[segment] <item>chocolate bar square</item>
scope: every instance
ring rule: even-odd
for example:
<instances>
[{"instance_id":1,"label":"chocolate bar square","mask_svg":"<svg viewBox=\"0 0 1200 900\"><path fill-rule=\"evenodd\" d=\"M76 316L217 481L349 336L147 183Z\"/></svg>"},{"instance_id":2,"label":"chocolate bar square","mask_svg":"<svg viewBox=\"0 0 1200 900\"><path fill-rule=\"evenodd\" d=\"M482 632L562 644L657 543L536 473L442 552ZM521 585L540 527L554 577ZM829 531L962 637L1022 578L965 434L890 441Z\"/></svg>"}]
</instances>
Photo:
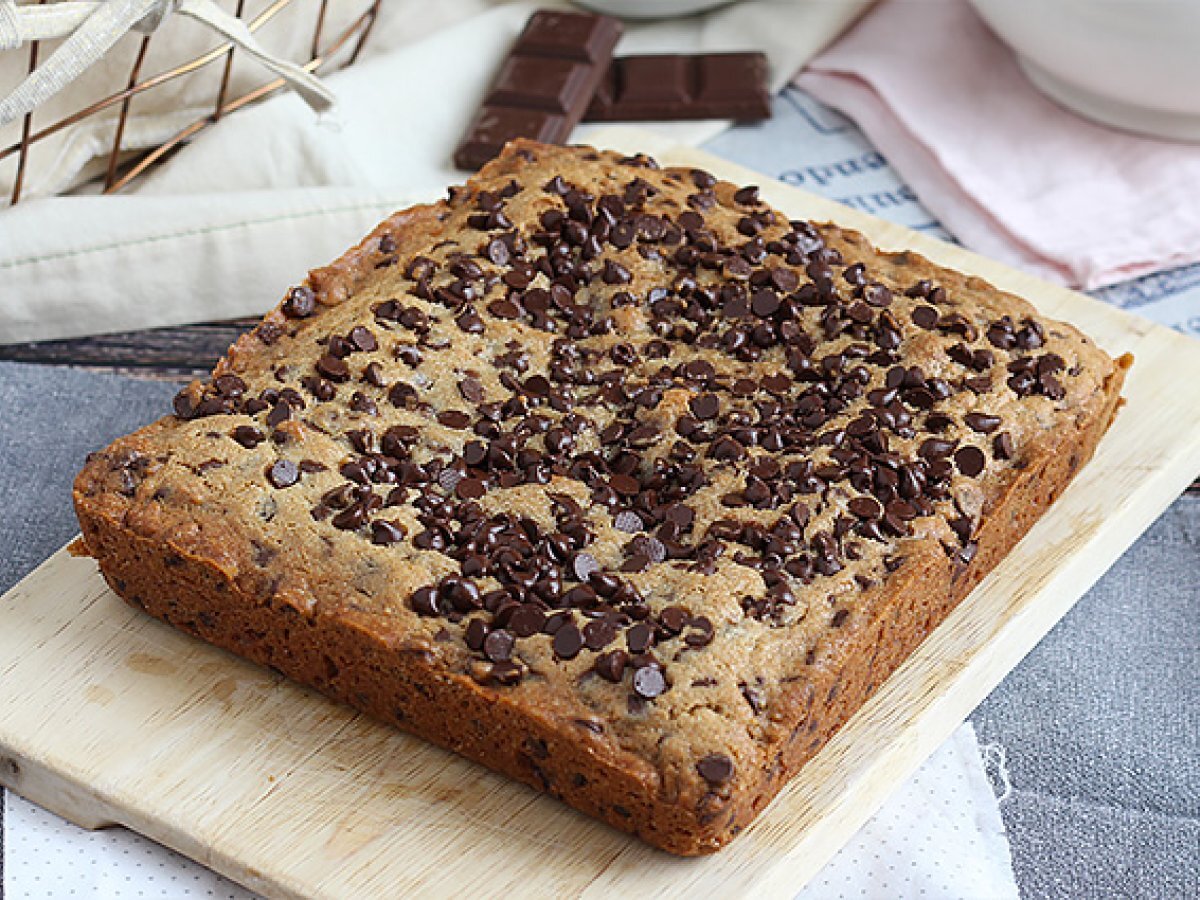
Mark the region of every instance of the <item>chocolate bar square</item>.
<instances>
[{"instance_id":1,"label":"chocolate bar square","mask_svg":"<svg viewBox=\"0 0 1200 900\"><path fill-rule=\"evenodd\" d=\"M460 146L455 157L457 162L463 157L470 159L491 159L508 141L523 137L549 142L561 142L564 129L564 119L550 111L504 106L484 106L477 114L468 130L468 136Z\"/></svg>"},{"instance_id":2,"label":"chocolate bar square","mask_svg":"<svg viewBox=\"0 0 1200 900\"><path fill-rule=\"evenodd\" d=\"M510 56L504 64L490 93L485 101L486 105L536 108L564 114L574 107L587 102L591 98L586 95L589 66L562 59L531 56Z\"/></svg>"},{"instance_id":3,"label":"chocolate bar square","mask_svg":"<svg viewBox=\"0 0 1200 900\"><path fill-rule=\"evenodd\" d=\"M698 103L743 102L748 98L754 98L762 93L766 75L765 57L761 54L747 54L739 53L702 55L697 58L697 84L696 99Z\"/></svg>"},{"instance_id":4,"label":"chocolate bar square","mask_svg":"<svg viewBox=\"0 0 1200 900\"><path fill-rule=\"evenodd\" d=\"M533 14L501 68L485 100L454 155L454 163L464 169L476 169L498 154L508 140L523 137L550 143L563 143L582 117L611 61L612 52L623 30L619 20L590 14L541 10Z\"/></svg>"},{"instance_id":5,"label":"chocolate bar square","mask_svg":"<svg viewBox=\"0 0 1200 900\"><path fill-rule=\"evenodd\" d=\"M575 13L542 10L531 17L517 43L515 52L528 55L542 55L594 63L608 60L621 30L620 22L606 17Z\"/></svg>"},{"instance_id":6,"label":"chocolate bar square","mask_svg":"<svg viewBox=\"0 0 1200 900\"><path fill-rule=\"evenodd\" d=\"M770 117L766 59L762 53L718 53L694 55L661 54L621 57L614 60L595 94L584 118L588 121L630 121L723 118L748 121Z\"/></svg>"}]
</instances>

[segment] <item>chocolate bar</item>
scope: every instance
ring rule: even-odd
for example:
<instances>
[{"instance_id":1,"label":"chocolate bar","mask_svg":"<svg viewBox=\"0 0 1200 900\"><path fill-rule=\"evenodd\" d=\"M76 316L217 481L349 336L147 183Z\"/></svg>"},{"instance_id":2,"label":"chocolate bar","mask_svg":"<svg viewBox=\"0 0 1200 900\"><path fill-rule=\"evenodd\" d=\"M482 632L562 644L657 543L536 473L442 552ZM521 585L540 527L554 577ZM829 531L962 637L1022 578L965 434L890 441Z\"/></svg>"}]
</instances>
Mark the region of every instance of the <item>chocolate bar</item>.
<instances>
[{"instance_id":1,"label":"chocolate bar","mask_svg":"<svg viewBox=\"0 0 1200 900\"><path fill-rule=\"evenodd\" d=\"M533 14L504 62L488 94L453 157L457 167L475 170L497 155L506 142L521 136L549 143L563 143L581 119L612 59L613 50L624 28L618 20L600 15L542 10Z\"/></svg>"},{"instance_id":2,"label":"chocolate bar","mask_svg":"<svg viewBox=\"0 0 1200 900\"><path fill-rule=\"evenodd\" d=\"M691 55L637 55L614 59L600 84L584 117L584 121L627 121L705 119L759 120L770 116L770 97L767 87L767 61L762 53L741 52Z\"/></svg>"}]
</instances>

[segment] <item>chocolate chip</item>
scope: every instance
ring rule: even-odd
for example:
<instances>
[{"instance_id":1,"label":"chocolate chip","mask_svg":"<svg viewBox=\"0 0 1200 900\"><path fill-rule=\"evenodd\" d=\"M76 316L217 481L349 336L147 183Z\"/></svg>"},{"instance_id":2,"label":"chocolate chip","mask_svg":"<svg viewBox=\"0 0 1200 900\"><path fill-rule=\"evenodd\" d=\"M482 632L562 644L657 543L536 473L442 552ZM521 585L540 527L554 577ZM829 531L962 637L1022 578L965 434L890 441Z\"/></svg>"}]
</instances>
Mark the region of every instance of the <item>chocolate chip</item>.
<instances>
[{"instance_id":1,"label":"chocolate chip","mask_svg":"<svg viewBox=\"0 0 1200 900\"><path fill-rule=\"evenodd\" d=\"M489 632L489 628L483 620L478 618L475 618L470 620L465 630L464 636L464 640L470 650L477 653L482 651L484 642Z\"/></svg>"},{"instance_id":2,"label":"chocolate chip","mask_svg":"<svg viewBox=\"0 0 1200 900\"><path fill-rule=\"evenodd\" d=\"M546 614L534 604L522 604L513 611L507 622L507 627L519 638L529 637L536 634L541 633L546 623Z\"/></svg>"},{"instance_id":3,"label":"chocolate chip","mask_svg":"<svg viewBox=\"0 0 1200 900\"><path fill-rule=\"evenodd\" d=\"M458 389L461 396L469 402L478 404L483 400L484 396L483 387L479 380L473 377L468 377L459 382Z\"/></svg>"},{"instance_id":4,"label":"chocolate chip","mask_svg":"<svg viewBox=\"0 0 1200 900\"><path fill-rule=\"evenodd\" d=\"M464 332L472 334L477 334L482 333L485 329L485 325L482 319L473 308L468 307L455 318L455 322L458 328Z\"/></svg>"},{"instance_id":5,"label":"chocolate chip","mask_svg":"<svg viewBox=\"0 0 1200 900\"><path fill-rule=\"evenodd\" d=\"M1044 328L1035 320L1027 319L1022 321L1024 327L1017 331L1015 340L1018 347L1025 350L1037 349L1044 344Z\"/></svg>"},{"instance_id":6,"label":"chocolate chip","mask_svg":"<svg viewBox=\"0 0 1200 900\"><path fill-rule=\"evenodd\" d=\"M502 628L491 631L483 642L483 652L488 659L494 662L502 662L510 660L515 641L514 634Z\"/></svg>"},{"instance_id":7,"label":"chocolate chip","mask_svg":"<svg viewBox=\"0 0 1200 900\"><path fill-rule=\"evenodd\" d=\"M620 571L627 573L637 573L645 571L651 565L651 560L648 554L642 553L632 553L625 561L622 565Z\"/></svg>"},{"instance_id":8,"label":"chocolate chip","mask_svg":"<svg viewBox=\"0 0 1200 900\"><path fill-rule=\"evenodd\" d=\"M373 398L361 392L355 392L351 397L349 405L352 411L359 412L371 415L379 415L378 406Z\"/></svg>"},{"instance_id":9,"label":"chocolate chip","mask_svg":"<svg viewBox=\"0 0 1200 900\"><path fill-rule=\"evenodd\" d=\"M295 463L286 459L279 459L268 468L266 475L269 482L277 489L283 489L298 483L300 476L299 469Z\"/></svg>"},{"instance_id":10,"label":"chocolate chip","mask_svg":"<svg viewBox=\"0 0 1200 900\"><path fill-rule=\"evenodd\" d=\"M482 443L478 441L468 441L464 447L463 454L463 460L467 465L475 467L482 466L487 458L487 447Z\"/></svg>"},{"instance_id":11,"label":"chocolate chip","mask_svg":"<svg viewBox=\"0 0 1200 900\"><path fill-rule=\"evenodd\" d=\"M657 564L665 561L667 557L667 551L665 545L657 537L648 537L643 544L643 551L651 563Z\"/></svg>"},{"instance_id":12,"label":"chocolate chip","mask_svg":"<svg viewBox=\"0 0 1200 900\"><path fill-rule=\"evenodd\" d=\"M490 680L502 685L509 686L519 683L523 675L523 668L516 663L509 661L493 663L490 674Z\"/></svg>"},{"instance_id":13,"label":"chocolate chip","mask_svg":"<svg viewBox=\"0 0 1200 900\"><path fill-rule=\"evenodd\" d=\"M562 659L572 659L578 655L584 644L583 636L578 627L573 623L566 623L556 631L553 638L553 646L555 654Z\"/></svg>"},{"instance_id":14,"label":"chocolate chip","mask_svg":"<svg viewBox=\"0 0 1200 900\"><path fill-rule=\"evenodd\" d=\"M690 381L694 381L700 383L705 383L712 379L716 373L715 367L708 360L698 359L684 364L681 368L681 373L683 377Z\"/></svg>"},{"instance_id":15,"label":"chocolate chip","mask_svg":"<svg viewBox=\"0 0 1200 900\"><path fill-rule=\"evenodd\" d=\"M347 336L347 340L360 352L371 352L377 349L378 345L374 336L368 329L360 325L352 328Z\"/></svg>"},{"instance_id":16,"label":"chocolate chip","mask_svg":"<svg viewBox=\"0 0 1200 900\"><path fill-rule=\"evenodd\" d=\"M632 280L632 276L629 270L624 266L613 260L610 259L605 261L601 274L601 277L605 284L611 285L626 284Z\"/></svg>"},{"instance_id":17,"label":"chocolate chip","mask_svg":"<svg viewBox=\"0 0 1200 900\"><path fill-rule=\"evenodd\" d=\"M448 492L455 491L459 483L466 477L464 473L454 468L446 468L439 472L436 479L438 485Z\"/></svg>"},{"instance_id":18,"label":"chocolate chip","mask_svg":"<svg viewBox=\"0 0 1200 900\"><path fill-rule=\"evenodd\" d=\"M342 359L331 354L327 354L318 360L315 367L319 373L331 382L339 383L347 381L350 373L348 364Z\"/></svg>"},{"instance_id":19,"label":"chocolate chip","mask_svg":"<svg viewBox=\"0 0 1200 900\"><path fill-rule=\"evenodd\" d=\"M498 299L490 302L487 308L489 313L494 316L501 319L516 319L520 317L520 310L516 304L506 299Z\"/></svg>"},{"instance_id":20,"label":"chocolate chip","mask_svg":"<svg viewBox=\"0 0 1200 900\"><path fill-rule=\"evenodd\" d=\"M501 267L507 265L510 259L510 252L508 246L501 238L496 238L488 242L485 249L485 256L494 264Z\"/></svg>"},{"instance_id":21,"label":"chocolate chip","mask_svg":"<svg viewBox=\"0 0 1200 900\"><path fill-rule=\"evenodd\" d=\"M1040 375L1038 380L1041 388L1041 392L1047 397L1053 400L1061 400L1065 397L1066 393L1065 389L1054 375L1048 373Z\"/></svg>"},{"instance_id":22,"label":"chocolate chip","mask_svg":"<svg viewBox=\"0 0 1200 900\"><path fill-rule=\"evenodd\" d=\"M704 616L699 616L691 619L687 624L689 630L684 639L687 645L696 648L706 646L712 641L715 631L711 620Z\"/></svg>"},{"instance_id":23,"label":"chocolate chip","mask_svg":"<svg viewBox=\"0 0 1200 900\"><path fill-rule=\"evenodd\" d=\"M623 650L616 649L599 655L594 664L595 671L605 680L615 683L621 683L624 672L630 656Z\"/></svg>"},{"instance_id":24,"label":"chocolate chip","mask_svg":"<svg viewBox=\"0 0 1200 900\"><path fill-rule=\"evenodd\" d=\"M940 459L949 456L955 446L955 442L936 438L928 438L919 446L918 451L919 456L928 459Z\"/></svg>"},{"instance_id":25,"label":"chocolate chip","mask_svg":"<svg viewBox=\"0 0 1200 900\"><path fill-rule=\"evenodd\" d=\"M441 615L437 592L435 588L427 586L416 590L410 599L410 604L414 611L423 616L437 616Z\"/></svg>"},{"instance_id":26,"label":"chocolate chip","mask_svg":"<svg viewBox=\"0 0 1200 900\"><path fill-rule=\"evenodd\" d=\"M799 277L794 270L785 268L776 268L771 270L770 279L773 286L779 291L786 294L795 291L799 285Z\"/></svg>"},{"instance_id":27,"label":"chocolate chip","mask_svg":"<svg viewBox=\"0 0 1200 900\"><path fill-rule=\"evenodd\" d=\"M695 417L701 421L713 419L718 415L720 407L719 399L715 394L707 393L693 397L689 403L689 407Z\"/></svg>"},{"instance_id":28,"label":"chocolate chip","mask_svg":"<svg viewBox=\"0 0 1200 900\"><path fill-rule=\"evenodd\" d=\"M214 379L213 386L220 395L233 399L240 397L244 394L247 389L246 383L239 377L235 375L223 375Z\"/></svg>"},{"instance_id":29,"label":"chocolate chip","mask_svg":"<svg viewBox=\"0 0 1200 900\"><path fill-rule=\"evenodd\" d=\"M1010 434L1006 432L1002 432L993 438L993 452L997 459L1004 460L1012 459L1015 451L1014 444Z\"/></svg>"},{"instance_id":30,"label":"chocolate chip","mask_svg":"<svg viewBox=\"0 0 1200 900\"><path fill-rule=\"evenodd\" d=\"M761 202L759 196L759 188L756 186L745 186L736 191L733 196L735 202L742 205L757 205Z\"/></svg>"},{"instance_id":31,"label":"chocolate chip","mask_svg":"<svg viewBox=\"0 0 1200 900\"><path fill-rule=\"evenodd\" d=\"M965 423L974 431L980 433L992 433L1001 423L1001 418L997 416L980 413L969 413L964 418Z\"/></svg>"},{"instance_id":32,"label":"chocolate chip","mask_svg":"<svg viewBox=\"0 0 1200 900\"><path fill-rule=\"evenodd\" d=\"M548 396L551 391L551 385L547 378L541 375L534 375L527 379L522 386L525 392L531 396L540 398Z\"/></svg>"},{"instance_id":33,"label":"chocolate chip","mask_svg":"<svg viewBox=\"0 0 1200 900\"><path fill-rule=\"evenodd\" d=\"M572 616L569 610L561 610L547 616L543 629L544 634L552 635L556 633L558 629L572 620Z\"/></svg>"},{"instance_id":34,"label":"chocolate chip","mask_svg":"<svg viewBox=\"0 0 1200 900\"><path fill-rule=\"evenodd\" d=\"M442 425L446 427L458 430L466 429L471 423L471 418L467 413L459 410L445 410L437 413L437 421Z\"/></svg>"},{"instance_id":35,"label":"chocolate chip","mask_svg":"<svg viewBox=\"0 0 1200 900\"><path fill-rule=\"evenodd\" d=\"M643 530L644 524L640 516L634 512L625 510L618 513L613 520L613 525L617 530L629 533L636 533Z\"/></svg>"},{"instance_id":36,"label":"chocolate chip","mask_svg":"<svg viewBox=\"0 0 1200 900\"><path fill-rule=\"evenodd\" d=\"M885 285L877 283L871 283L864 286L862 295L864 300L870 305L874 307L881 308L889 306L892 301L892 296L891 292Z\"/></svg>"},{"instance_id":37,"label":"chocolate chip","mask_svg":"<svg viewBox=\"0 0 1200 900\"><path fill-rule=\"evenodd\" d=\"M921 328L929 330L935 327L940 316L939 312L936 308L929 306L919 306L914 308L911 314L912 321Z\"/></svg>"},{"instance_id":38,"label":"chocolate chip","mask_svg":"<svg viewBox=\"0 0 1200 900\"><path fill-rule=\"evenodd\" d=\"M616 627L607 619L597 619L587 623L583 629L583 636L586 647L594 652L602 650L616 639L617 633Z\"/></svg>"},{"instance_id":39,"label":"chocolate chip","mask_svg":"<svg viewBox=\"0 0 1200 900\"><path fill-rule=\"evenodd\" d=\"M973 446L964 446L955 452L954 457L955 463L962 474L969 477L974 477L980 474L986 466L986 457L981 450Z\"/></svg>"},{"instance_id":40,"label":"chocolate chip","mask_svg":"<svg viewBox=\"0 0 1200 900\"><path fill-rule=\"evenodd\" d=\"M656 698L664 693L667 687L665 678L661 670L656 666L647 665L636 669L633 676L632 682L633 690L637 696L647 700Z\"/></svg>"},{"instance_id":41,"label":"chocolate chip","mask_svg":"<svg viewBox=\"0 0 1200 900\"><path fill-rule=\"evenodd\" d=\"M774 291L769 289L763 289L756 292L751 299L751 308L754 314L762 318L767 318L775 314L780 308L780 299Z\"/></svg>"},{"instance_id":42,"label":"chocolate chip","mask_svg":"<svg viewBox=\"0 0 1200 900\"><path fill-rule=\"evenodd\" d=\"M632 626L626 633L626 639L630 652L636 655L646 652L652 644L654 634L651 626L642 621Z\"/></svg>"},{"instance_id":43,"label":"chocolate chip","mask_svg":"<svg viewBox=\"0 0 1200 900\"><path fill-rule=\"evenodd\" d=\"M316 301L314 292L308 286L298 286L290 289L281 305L281 310L286 317L293 318L307 318L315 312Z\"/></svg>"},{"instance_id":44,"label":"chocolate chip","mask_svg":"<svg viewBox=\"0 0 1200 900\"><path fill-rule=\"evenodd\" d=\"M444 599L450 601L456 610L463 613L467 613L482 608L481 592L473 581L456 576L447 576L439 586L439 595Z\"/></svg>"},{"instance_id":45,"label":"chocolate chip","mask_svg":"<svg viewBox=\"0 0 1200 900\"><path fill-rule=\"evenodd\" d=\"M696 768L701 777L711 784L724 784L730 781L734 775L734 763L726 754L714 753L704 757L697 762Z\"/></svg>"},{"instance_id":46,"label":"chocolate chip","mask_svg":"<svg viewBox=\"0 0 1200 900\"><path fill-rule=\"evenodd\" d=\"M849 503L848 507L850 511L860 518L868 520L874 520L880 518L883 513L883 509L879 502L872 497L862 496L853 498Z\"/></svg>"},{"instance_id":47,"label":"chocolate chip","mask_svg":"<svg viewBox=\"0 0 1200 900\"><path fill-rule=\"evenodd\" d=\"M627 496L636 496L640 491L640 484L635 477L621 473L615 473L609 477L609 486L620 495Z\"/></svg>"},{"instance_id":48,"label":"chocolate chip","mask_svg":"<svg viewBox=\"0 0 1200 900\"><path fill-rule=\"evenodd\" d=\"M545 434L544 441L547 451L553 454L563 454L573 449L575 441L571 434L566 429L555 427L551 427Z\"/></svg>"},{"instance_id":49,"label":"chocolate chip","mask_svg":"<svg viewBox=\"0 0 1200 900\"><path fill-rule=\"evenodd\" d=\"M189 390L186 388L177 393L173 399L173 410L176 416L181 419L188 420L195 418L197 414L197 406Z\"/></svg>"},{"instance_id":50,"label":"chocolate chip","mask_svg":"<svg viewBox=\"0 0 1200 900\"><path fill-rule=\"evenodd\" d=\"M581 581L586 582L592 577L593 573L598 573L600 568L599 562L592 554L584 552L576 555L573 564L573 568L576 578Z\"/></svg>"},{"instance_id":51,"label":"chocolate chip","mask_svg":"<svg viewBox=\"0 0 1200 900\"><path fill-rule=\"evenodd\" d=\"M482 480L474 478L462 478L456 482L454 489L455 493L460 499L469 500L473 500L478 499L486 494L486 488Z\"/></svg>"},{"instance_id":52,"label":"chocolate chip","mask_svg":"<svg viewBox=\"0 0 1200 900\"><path fill-rule=\"evenodd\" d=\"M265 440L265 436L262 431L252 426L246 425L242 425L234 428L231 434L232 439L247 449L252 449Z\"/></svg>"},{"instance_id":53,"label":"chocolate chip","mask_svg":"<svg viewBox=\"0 0 1200 900\"><path fill-rule=\"evenodd\" d=\"M659 617L662 626L669 632L673 634L679 634L687 624L690 618L688 611L682 607L676 606L671 606L663 609Z\"/></svg>"},{"instance_id":54,"label":"chocolate chip","mask_svg":"<svg viewBox=\"0 0 1200 900\"><path fill-rule=\"evenodd\" d=\"M355 531L365 525L368 519L368 508L363 502L356 502L332 518L331 524L340 530Z\"/></svg>"},{"instance_id":55,"label":"chocolate chip","mask_svg":"<svg viewBox=\"0 0 1200 900\"><path fill-rule=\"evenodd\" d=\"M746 455L745 447L733 437L728 435L723 435L712 443L708 451L708 455L716 460L725 462L737 460Z\"/></svg>"},{"instance_id":56,"label":"chocolate chip","mask_svg":"<svg viewBox=\"0 0 1200 900\"><path fill-rule=\"evenodd\" d=\"M407 532L404 526L400 523L382 520L376 520L371 523L372 542L379 545L385 545L399 542L403 540Z\"/></svg>"},{"instance_id":57,"label":"chocolate chip","mask_svg":"<svg viewBox=\"0 0 1200 900\"><path fill-rule=\"evenodd\" d=\"M786 374L776 372L766 375L761 380L760 384L763 389L773 394L781 395L786 393L792 387L792 381Z\"/></svg>"},{"instance_id":58,"label":"chocolate chip","mask_svg":"<svg viewBox=\"0 0 1200 900\"><path fill-rule=\"evenodd\" d=\"M969 540L974 529L972 521L963 515L949 521L949 525L961 542L965 544Z\"/></svg>"}]
</instances>

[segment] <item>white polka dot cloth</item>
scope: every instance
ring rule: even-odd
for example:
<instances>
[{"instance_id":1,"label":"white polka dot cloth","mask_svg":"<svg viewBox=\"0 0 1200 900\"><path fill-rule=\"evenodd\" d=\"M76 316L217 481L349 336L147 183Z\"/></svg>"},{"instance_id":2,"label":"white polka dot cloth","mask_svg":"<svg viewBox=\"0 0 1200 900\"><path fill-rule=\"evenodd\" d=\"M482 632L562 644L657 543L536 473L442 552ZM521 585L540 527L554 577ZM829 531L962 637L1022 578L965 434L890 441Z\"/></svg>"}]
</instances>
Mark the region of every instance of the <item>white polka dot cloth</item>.
<instances>
[{"instance_id":1,"label":"white polka dot cloth","mask_svg":"<svg viewBox=\"0 0 1200 900\"><path fill-rule=\"evenodd\" d=\"M798 896L804 900L902 900L916 898L969 900L1014 900L1018 897L999 809L982 763L974 731L968 723L960 728L900 789ZM74 826L7 791L3 811L3 897L57 900L74 897L101 900L145 898L216 898L220 900L241 900L255 895L203 867L121 827L91 833Z\"/></svg>"},{"instance_id":2,"label":"white polka dot cloth","mask_svg":"<svg viewBox=\"0 0 1200 900\"><path fill-rule=\"evenodd\" d=\"M1007 840L997 801L985 770L973 727L965 723L907 780L820 873L797 896L803 900L906 900L911 897L939 900L1017 900L1018 896Z\"/></svg>"}]
</instances>

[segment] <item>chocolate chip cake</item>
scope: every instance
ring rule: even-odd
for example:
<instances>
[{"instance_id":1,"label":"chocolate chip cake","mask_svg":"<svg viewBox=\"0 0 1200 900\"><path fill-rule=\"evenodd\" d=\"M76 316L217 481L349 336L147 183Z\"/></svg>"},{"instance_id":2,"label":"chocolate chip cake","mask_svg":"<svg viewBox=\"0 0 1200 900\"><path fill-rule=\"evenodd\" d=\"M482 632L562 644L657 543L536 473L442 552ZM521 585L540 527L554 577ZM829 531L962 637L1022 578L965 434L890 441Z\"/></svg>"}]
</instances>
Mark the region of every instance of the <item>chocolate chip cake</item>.
<instances>
[{"instance_id":1,"label":"chocolate chip cake","mask_svg":"<svg viewBox=\"0 0 1200 900\"><path fill-rule=\"evenodd\" d=\"M92 456L75 484L75 501L87 548L117 595L154 616L513 777L674 854L707 854L737 834L1033 524L1091 454L1115 411L1128 358L1114 361L1074 328L1041 316L1026 302L910 253L881 253L852 231L785 218L749 187L737 188L699 170L659 168L650 158L517 142L445 201L397 213L332 265L314 271L221 360L211 378L182 390L170 415Z\"/></svg>"}]
</instances>

